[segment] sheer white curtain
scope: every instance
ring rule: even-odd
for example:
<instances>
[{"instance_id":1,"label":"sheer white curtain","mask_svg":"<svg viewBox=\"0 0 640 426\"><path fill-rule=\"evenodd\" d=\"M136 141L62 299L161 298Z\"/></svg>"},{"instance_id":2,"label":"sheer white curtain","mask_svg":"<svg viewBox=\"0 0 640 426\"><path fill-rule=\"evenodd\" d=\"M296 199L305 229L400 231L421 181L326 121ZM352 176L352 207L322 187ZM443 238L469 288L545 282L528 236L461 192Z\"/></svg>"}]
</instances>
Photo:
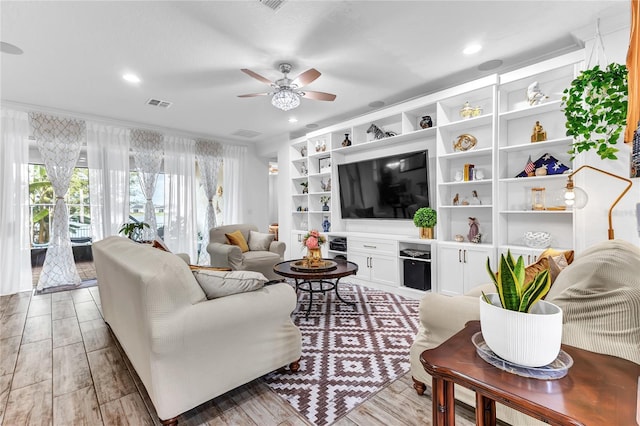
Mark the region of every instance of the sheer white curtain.
<instances>
[{"instance_id":1,"label":"sheer white curtain","mask_svg":"<svg viewBox=\"0 0 640 426\"><path fill-rule=\"evenodd\" d=\"M0 295L7 295L32 289L32 278L30 262L28 179L28 140L29 130L27 113L17 111L2 109L1 113L0 139Z\"/></svg>"},{"instance_id":2,"label":"sheer white curtain","mask_svg":"<svg viewBox=\"0 0 640 426\"><path fill-rule=\"evenodd\" d=\"M128 222L129 200L129 130L95 123L87 122L87 157L89 173L92 236L94 241L113 235L117 235L119 230L123 223Z\"/></svg>"},{"instance_id":3,"label":"sheer white curtain","mask_svg":"<svg viewBox=\"0 0 640 426\"><path fill-rule=\"evenodd\" d=\"M175 253L187 253L190 257L191 261L195 263L197 254L197 218L195 172L195 141L188 139L171 136L165 136L165 157L164 161L165 185L165 220L164 241L170 250Z\"/></svg>"},{"instance_id":4,"label":"sheer white curtain","mask_svg":"<svg viewBox=\"0 0 640 426\"><path fill-rule=\"evenodd\" d=\"M69 233L69 218L67 206L64 199L69 187L72 174L77 162L81 148L86 139L86 126L84 121L80 120L37 113L29 113L30 125L38 147L44 161L47 175L53 187L56 198L54 209L52 230L42 270L37 287L38 290L59 285L79 284L81 281L74 262Z\"/></svg>"},{"instance_id":5,"label":"sheer white curtain","mask_svg":"<svg viewBox=\"0 0 640 426\"><path fill-rule=\"evenodd\" d=\"M196 140L196 156L201 175L201 180L205 194L207 198L207 204L204 216L203 238L201 244L201 249L198 260L198 264L203 265L210 265L210 257L206 248L209 242L209 230L217 226L215 209L213 205L213 199L216 194L218 173L221 160L222 149L220 144L209 140Z\"/></svg>"},{"instance_id":6,"label":"sheer white curtain","mask_svg":"<svg viewBox=\"0 0 640 426\"><path fill-rule=\"evenodd\" d=\"M138 129L132 129L130 135L130 141L135 164L138 174L141 190L146 199L144 221L150 226L144 229L142 239L145 240L152 240L156 238L157 232L157 224L153 199L158 175L161 170L163 155L163 135L157 132Z\"/></svg>"},{"instance_id":7,"label":"sheer white curtain","mask_svg":"<svg viewBox=\"0 0 640 426\"><path fill-rule=\"evenodd\" d=\"M223 145L223 178L224 186L223 190L224 206L223 216L225 224L230 224L243 223L245 207L244 202L244 193L246 193L245 183L247 147L234 145Z\"/></svg>"}]
</instances>

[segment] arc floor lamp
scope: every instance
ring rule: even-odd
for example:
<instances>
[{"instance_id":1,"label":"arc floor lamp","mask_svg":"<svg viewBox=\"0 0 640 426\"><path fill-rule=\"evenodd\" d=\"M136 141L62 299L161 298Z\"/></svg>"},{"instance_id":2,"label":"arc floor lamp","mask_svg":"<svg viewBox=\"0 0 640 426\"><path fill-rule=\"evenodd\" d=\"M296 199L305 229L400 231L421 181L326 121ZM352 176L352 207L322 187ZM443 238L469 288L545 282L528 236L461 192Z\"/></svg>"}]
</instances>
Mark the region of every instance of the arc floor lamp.
<instances>
[{"instance_id":1,"label":"arc floor lamp","mask_svg":"<svg viewBox=\"0 0 640 426\"><path fill-rule=\"evenodd\" d=\"M597 168L587 165L583 165L569 175L564 195L565 203L568 207L581 208L586 204L588 197L585 191L578 187L574 186L573 180L573 176L582 170L586 168L590 169L626 182L628 183L627 187L624 190L614 201L608 211L608 237L610 240L614 239L614 232L612 224L612 211L613 209L624 195L628 192L633 184L631 180Z\"/></svg>"}]
</instances>

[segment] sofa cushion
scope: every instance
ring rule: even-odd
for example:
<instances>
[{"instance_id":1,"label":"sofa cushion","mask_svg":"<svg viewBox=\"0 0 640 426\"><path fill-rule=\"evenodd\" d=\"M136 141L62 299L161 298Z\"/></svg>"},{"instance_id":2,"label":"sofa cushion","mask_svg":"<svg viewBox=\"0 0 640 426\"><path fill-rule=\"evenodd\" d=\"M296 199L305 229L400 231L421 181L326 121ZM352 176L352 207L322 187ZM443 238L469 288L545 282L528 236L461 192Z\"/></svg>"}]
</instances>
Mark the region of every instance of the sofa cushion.
<instances>
[{"instance_id":1,"label":"sofa cushion","mask_svg":"<svg viewBox=\"0 0 640 426\"><path fill-rule=\"evenodd\" d=\"M231 233L226 233L225 235L230 244L235 245L239 247L243 253L249 251L249 247L244 236L240 230L237 230Z\"/></svg>"},{"instance_id":2,"label":"sofa cushion","mask_svg":"<svg viewBox=\"0 0 640 426\"><path fill-rule=\"evenodd\" d=\"M212 299L257 290L263 287L268 280L263 274L251 271L227 271L229 272L200 269L193 272L196 279L204 291L208 299Z\"/></svg>"},{"instance_id":3,"label":"sofa cushion","mask_svg":"<svg viewBox=\"0 0 640 426\"><path fill-rule=\"evenodd\" d=\"M269 251L270 244L274 241L275 235L271 234L256 232L250 229L249 233L249 237L248 246L251 251Z\"/></svg>"},{"instance_id":4,"label":"sofa cushion","mask_svg":"<svg viewBox=\"0 0 640 426\"><path fill-rule=\"evenodd\" d=\"M597 244L586 250L579 256L559 275L547 296L546 300L559 306L563 311L563 343L595 352L621 357L640 364L640 248L621 240L612 240Z\"/></svg>"}]
</instances>

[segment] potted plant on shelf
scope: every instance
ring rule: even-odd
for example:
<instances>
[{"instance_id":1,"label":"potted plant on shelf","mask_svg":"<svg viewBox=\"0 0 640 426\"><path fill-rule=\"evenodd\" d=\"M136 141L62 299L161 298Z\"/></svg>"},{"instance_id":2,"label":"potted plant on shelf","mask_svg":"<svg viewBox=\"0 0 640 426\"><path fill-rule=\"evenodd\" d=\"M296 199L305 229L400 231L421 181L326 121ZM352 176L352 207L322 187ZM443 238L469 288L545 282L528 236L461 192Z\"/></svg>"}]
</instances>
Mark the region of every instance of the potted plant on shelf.
<instances>
[{"instance_id":1,"label":"potted plant on shelf","mask_svg":"<svg viewBox=\"0 0 640 426\"><path fill-rule=\"evenodd\" d=\"M492 272L489 259L487 259L487 269L496 287L497 293L482 294L480 298L480 319L483 338L494 353L503 359L522 366L537 367L548 365L556 359L560 351L562 332L562 310L557 306L542 299L552 286L549 268L543 269L527 279L527 273L522 255L515 261L509 250L506 256L502 253L497 273Z\"/></svg>"},{"instance_id":2,"label":"potted plant on shelf","mask_svg":"<svg viewBox=\"0 0 640 426\"><path fill-rule=\"evenodd\" d=\"M413 221L416 227L420 227L420 239L433 239L434 237L433 229L437 222L437 211L429 207L420 207L415 213L413 217Z\"/></svg>"},{"instance_id":3,"label":"potted plant on shelf","mask_svg":"<svg viewBox=\"0 0 640 426\"><path fill-rule=\"evenodd\" d=\"M322 209L322 211L328 211L330 210L328 204L329 201L331 197L329 196L321 196L320 198L320 202L323 204Z\"/></svg>"},{"instance_id":4,"label":"potted plant on shelf","mask_svg":"<svg viewBox=\"0 0 640 426\"><path fill-rule=\"evenodd\" d=\"M596 149L599 156L603 159L617 159L615 153L619 150L615 147L626 125L628 92L627 69L624 64L612 63L602 70L598 65L582 72L572 81L571 86L564 90L562 100L566 122L566 135L575 138L570 152L573 156L581 152Z\"/></svg>"},{"instance_id":5,"label":"potted plant on shelf","mask_svg":"<svg viewBox=\"0 0 640 426\"><path fill-rule=\"evenodd\" d=\"M122 234L132 240L138 242L142 242L144 228L150 228L149 224L142 222L129 222L123 224L119 231Z\"/></svg>"}]
</instances>

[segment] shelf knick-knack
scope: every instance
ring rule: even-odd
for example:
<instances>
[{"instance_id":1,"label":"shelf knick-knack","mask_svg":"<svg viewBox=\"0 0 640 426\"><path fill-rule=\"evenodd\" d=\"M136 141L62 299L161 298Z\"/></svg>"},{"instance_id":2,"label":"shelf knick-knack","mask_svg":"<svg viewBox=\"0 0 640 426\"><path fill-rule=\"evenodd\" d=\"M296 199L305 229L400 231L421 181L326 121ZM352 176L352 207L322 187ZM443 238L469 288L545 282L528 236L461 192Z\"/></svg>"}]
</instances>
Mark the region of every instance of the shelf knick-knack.
<instances>
[{"instance_id":1,"label":"shelf knick-knack","mask_svg":"<svg viewBox=\"0 0 640 426\"><path fill-rule=\"evenodd\" d=\"M433 124L432 121L431 117L428 115L424 116L423 116L419 124L422 129L426 129L432 127Z\"/></svg>"},{"instance_id":2,"label":"shelf knick-knack","mask_svg":"<svg viewBox=\"0 0 640 426\"><path fill-rule=\"evenodd\" d=\"M531 189L532 193L532 210L545 210L545 187L535 187Z\"/></svg>"},{"instance_id":3,"label":"shelf knick-knack","mask_svg":"<svg viewBox=\"0 0 640 426\"><path fill-rule=\"evenodd\" d=\"M351 146L352 143L350 139L349 138L349 134L347 133L345 133L345 138L342 143L342 146L345 147Z\"/></svg>"},{"instance_id":4,"label":"shelf knick-knack","mask_svg":"<svg viewBox=\"0 0 640 426\"><path fill-rule=\"evenodd\" d=\"M319 140L316 140L315 146L315 150L316 152L320 152L321 147L320 144Z\"/></svg>"},{"instance_id":5,"label":"shelf knick-knack","mask_svg":"<svg viewBox=\"0 0 640 426\"><path fill-rule=\"evenodd\" d=\"M324 232L329 232L331 224L328 218L328 216L324 216L323 218L322 227Z\"/></svg>"},{"instance_id":6,"label":"shelf knick-knack","mask_svg":"<svg viewBox=\"0 0 640 426\"><path fill-rule=\"evenodd\" d=\"M529 85L527 89L527 98L530 106L538 105L542 103L546 99L549 97L543 93L540 88L538 81L535 81Z\"/></svg>"},{"instance_id":7,"label":"shelf knick-knack","mask_svg":"<svg viewBox=\"0 0 640 426\"><path fill-rule=\"evenodd\" d=\"M546 141L547 139L547 134L545 130L543 128L539 121L536 121L533 130L531 137L531 142L535 142Z\"/></svg>"}]
</instances>

